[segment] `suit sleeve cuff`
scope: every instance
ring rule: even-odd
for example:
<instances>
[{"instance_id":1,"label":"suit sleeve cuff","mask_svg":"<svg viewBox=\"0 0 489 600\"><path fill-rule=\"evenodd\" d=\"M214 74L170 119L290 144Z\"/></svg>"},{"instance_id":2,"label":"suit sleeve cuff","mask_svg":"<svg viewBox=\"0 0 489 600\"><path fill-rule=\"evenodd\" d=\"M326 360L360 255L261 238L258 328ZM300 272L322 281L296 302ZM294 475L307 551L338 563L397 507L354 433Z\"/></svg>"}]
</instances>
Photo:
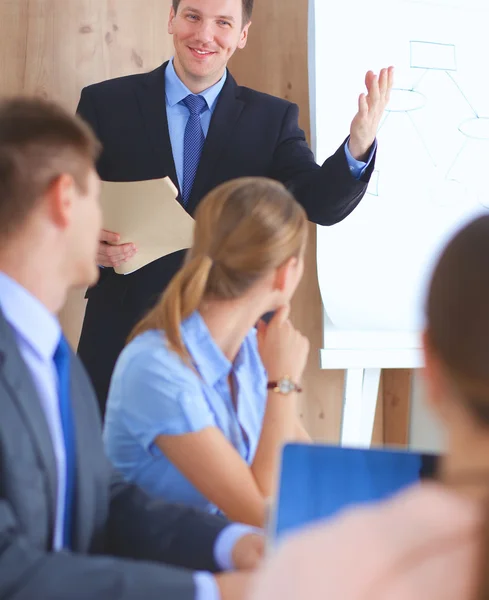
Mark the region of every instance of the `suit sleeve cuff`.
<instances>
[{"instance_id":1,"label":"suit sleeve cuff","mask_svg":"<svg viewBox=\"0 0 489 600\"><path fill-rule=\"evenodd\" d=\"M367 162L359 161L352 156L348 146L349 138L345 144L344 148L347 161L350 171L355 179L360 179L371 162L375 152L377 148L377 140L372 144Z\"/></svg>"},{"instance_id":2,"label":"suit sleeve cuff","mask_svg":"<svg viewBox=\"0 0 489 600\"><path fill-rule=\"evenodd\" d=\"M246 525L236 523L230 525L221 531L215 543L214 550L214 557L218 567L224 571L232 570L236 567L233 563L232 554L235 544L244 536L255 533L263 534L263 530Z\"/></svg>"},{"instance_id":3,"label":"suit sleeve cuff","mask_svg":"<svg viewBox=\"0 0 489 600\"><path fill-rule=\"evenodd\" d=\"M213 576L207 572L195 572L193 577L196 589L195 600L220 600L220 593L216 582Z\"/></svg>"}]
</instances>

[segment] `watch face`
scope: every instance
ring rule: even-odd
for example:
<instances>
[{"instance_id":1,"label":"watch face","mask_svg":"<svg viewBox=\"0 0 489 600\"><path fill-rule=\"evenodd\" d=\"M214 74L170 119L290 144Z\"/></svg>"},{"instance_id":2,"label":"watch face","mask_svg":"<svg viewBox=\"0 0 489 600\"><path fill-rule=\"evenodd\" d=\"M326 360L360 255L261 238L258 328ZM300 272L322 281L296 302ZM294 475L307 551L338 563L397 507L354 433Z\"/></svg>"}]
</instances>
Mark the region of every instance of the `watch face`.
<instances>
[{"instance_id":1,"label":"watch face","mask_svg":"<svg viewBox=\"0 0 489 600\"><path fill-rule=\"evenodd\" d=\"M278 388L279 386L280 393L287 394L294 390L295 388L294 384L289 380L287 379L283 379L278 382Z\"/></svg>"}]
</instances>

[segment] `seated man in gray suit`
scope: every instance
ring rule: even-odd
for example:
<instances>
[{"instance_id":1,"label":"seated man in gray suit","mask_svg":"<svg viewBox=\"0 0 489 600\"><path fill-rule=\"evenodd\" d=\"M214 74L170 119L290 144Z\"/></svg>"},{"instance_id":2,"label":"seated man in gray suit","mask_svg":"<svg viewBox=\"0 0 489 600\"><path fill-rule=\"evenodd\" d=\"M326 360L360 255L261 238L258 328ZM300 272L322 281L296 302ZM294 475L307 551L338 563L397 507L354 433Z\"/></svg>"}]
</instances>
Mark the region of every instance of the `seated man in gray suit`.
<instances>
[{"instance_id":1,"label":"seated man in gray suit","mask_svg":"<svg viewBox=\"0 0 489 600\"><path fill-rule=\"evenodd\" d=\"M110 468L103 452L99 414L93 390L81 364L69 348L55 315L63 305L70 287L92 285L98 274L96 258L102 219L98 202L99 181L93 166L100 148L88 127L56 106L40 100L16 99L0 104L0 599L19 600L106 600L193 600L242 599L250 576L246 573L212 574L227 569L254 569L263 552L263 537L249 528L184 508L149 500L137 487L124 483Z\"/></svg>"}]
</instances>

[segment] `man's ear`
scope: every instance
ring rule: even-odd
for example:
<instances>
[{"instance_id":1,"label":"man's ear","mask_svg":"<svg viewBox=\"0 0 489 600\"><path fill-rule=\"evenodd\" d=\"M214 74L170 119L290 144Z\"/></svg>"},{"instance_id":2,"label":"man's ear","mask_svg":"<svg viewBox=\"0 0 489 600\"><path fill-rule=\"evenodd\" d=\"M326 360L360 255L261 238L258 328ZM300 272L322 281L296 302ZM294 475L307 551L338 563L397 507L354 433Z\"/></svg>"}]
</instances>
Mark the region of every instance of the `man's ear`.
<instances>
[{"instance_id":1,"label":"man's ear","mask_svg":"<svg viewBox=\"0 0 489 600\"><path fill-rule=\"evenodd\" d=\"M171 35L173 35L173 21L176 15L173 6L171 6L168 24L168 33Z\"/></svg>"},{"instance_id":2,"label":"man's ear","mask_svg":"<svg viewBox=\"0 0 489 600\"><path fill-rule=\"evenodd\" d=\"M44 196L45 203L49 217L54 224L59 227L64 229L71 223L73 216L73 205L76 185L72 176L67 174L63 174L52 181Z\"/></svg>"},{"instance_id":3,"label":"man's ear","mask_svg":"<svg viewBox=\"0 0 489 600\"><path fill-rule=\"evenodd\" d=\"M244 26L240 36L240 40L238 44L238 49L244 49L247 43L249 31L249 29L251 25L251 21Z\"/></svg>"}]
</instances>

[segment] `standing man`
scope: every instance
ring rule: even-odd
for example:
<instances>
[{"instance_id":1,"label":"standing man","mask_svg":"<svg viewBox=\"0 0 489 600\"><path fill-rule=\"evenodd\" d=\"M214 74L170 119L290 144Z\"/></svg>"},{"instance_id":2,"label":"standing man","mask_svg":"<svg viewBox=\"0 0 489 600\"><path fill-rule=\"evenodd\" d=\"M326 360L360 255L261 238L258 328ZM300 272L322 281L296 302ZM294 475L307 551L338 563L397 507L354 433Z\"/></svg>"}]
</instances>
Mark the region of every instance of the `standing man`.
<instances>
[{"instance_id":1,"label":"standing man","mask_svg":"<svg viewBox=\"0 0 489 600\"><path fill-rule=\"evenodd\" d=\"M0 105L0 599L17 600L240 600L244 595L249 575L237 573L213 576L210 571L253 567L263 550L263 538L241 525L229 525L228 521L189 509L154 501L136 487L125 483L116 475L104 454L98 410L91 385L79 359L71 352L55 316L65 302L69 287L92 285L98 276L96 258L101 222L98 198L100 183L93 165L99 146L87 126L54 105L38 100L13 100Z\"/></svg>"},{"instance_id":2,"label":"standing man","mask_svg":"<svg viewBox=\"0 0 489 600\"><path fill-rule=\"evenodd\" d=\"M350 136L322 166L317 165L298 124L298 107L290 102L237 85L226 66L236 50L246 47L254 0L173 0L168 27L174 41L174 58L152 72L107 81L84 88L77 111L93 127L103 146L103 153L98 165L100 178L110 181L134 181L170 177L179 189L179 200L191 215L207 192L225 181L242 176L266 176L283 182L305 208L311 221L324 225L336 224L352 212L365 193L374 165L376 132L392 86L392 69L384 69L378 78L370 71L366 78L368 94L360 97L359 110L352 123ZM182 262L184 252L178 252L154 262L130 275L120 277L111 268L130 258L137 250L132 243L113 247L118 240L118 234L104 231L99 250L99 264L104 267L99 284L88 292L88 303L78 351L94 383L103 414L111 375L116 360L133 326L155 302Z\"/></svg>"}]
</instances>

